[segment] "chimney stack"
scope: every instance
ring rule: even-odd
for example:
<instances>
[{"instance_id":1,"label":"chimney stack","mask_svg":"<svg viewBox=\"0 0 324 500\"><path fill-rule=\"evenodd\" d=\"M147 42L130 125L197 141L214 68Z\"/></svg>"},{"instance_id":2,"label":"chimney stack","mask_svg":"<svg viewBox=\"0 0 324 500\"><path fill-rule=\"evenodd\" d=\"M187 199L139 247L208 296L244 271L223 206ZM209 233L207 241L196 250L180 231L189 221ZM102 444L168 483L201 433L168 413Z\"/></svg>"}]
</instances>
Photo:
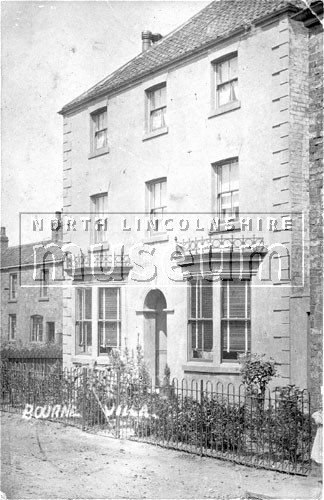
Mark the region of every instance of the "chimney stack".
<instances>
[{"instance_id":1,"label":"chimney stack","mask_svg":"<svg viewBox=\"0 0 324 500\"><path fill-rule=\"evenodd\" d=\"M0 247L1 251L4 250L6 250L8 247L9 238L6 235L6 229L5 227L1 227L0 240Z\"/></svg>"},{"instance_id":2,"label":"chimney stack","mask_svg":"<svg viewBox=\"0 0 324 500\"><path fill-rule=\"evenodd\" d=\"M56 218L51 221L51 231L52 233L51 238L53 242L57 242L62 241L63 237L62 220L61 213L62 212L58 211L56 212L55 213L55 217Z\"/></svg>"},{"instance_id":3,"label":"chimney stack","mask_svg":"<svg viewBox=\"0 0 324 500\"><path fill-rule=\"evenodd\" d=\"M162 35L158 33L153 34L151 31L143 31L142 34L142 52L144 52L150 48L152 44L156 43L158 41L162 38Z\"/></svg>"}]
</instances>

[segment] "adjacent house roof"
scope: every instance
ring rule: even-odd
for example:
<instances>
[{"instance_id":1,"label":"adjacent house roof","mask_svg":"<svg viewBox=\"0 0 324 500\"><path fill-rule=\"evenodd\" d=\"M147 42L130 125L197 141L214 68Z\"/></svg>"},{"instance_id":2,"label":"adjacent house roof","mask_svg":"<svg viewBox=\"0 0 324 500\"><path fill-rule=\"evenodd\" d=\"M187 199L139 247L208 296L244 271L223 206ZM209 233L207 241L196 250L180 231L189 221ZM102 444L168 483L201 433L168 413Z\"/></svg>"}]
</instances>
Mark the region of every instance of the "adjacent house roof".
<instances>
[{"instance_id":1,"label":"adjacent house roof","mask_svg":"<svg viewBox=\"0 0 324 500\"><path fill-rule=\"evenodd\" d=\"M305 9L305 2L298 0L215 0L178 28L163 38L146 51L141 53L109 76L63 107L60 113L64 114L100 95L106 95L135 82L146 75L159 70L183 58L201 50L216 42L233 34L239 30L245 29L269 16L275 15L283 11L290 10L294 12Z\"/></svg>"},{"instance_id":2,"label":"adjacent house roof","mask_svg":"<svg viewBox=\"0 0 324 500\"><path fill-rule=\"evenodd\" d=\"M37 257L37 262L38 264L43 262L43 256L45 257L44 261L50 264L53 260L54 256L56 263L62 260L62 253L58 241L46 249L42 250L41 248L37 248L38 245L42 245L45 247L51 243L51 240L45 240L34 243L26 244L19 246L13 246L1 251L1 256L0 269L4 269L29 265L34 265L34 247ZM48 249L48 253L44 254Z\"/></svg>"}]
</instances>

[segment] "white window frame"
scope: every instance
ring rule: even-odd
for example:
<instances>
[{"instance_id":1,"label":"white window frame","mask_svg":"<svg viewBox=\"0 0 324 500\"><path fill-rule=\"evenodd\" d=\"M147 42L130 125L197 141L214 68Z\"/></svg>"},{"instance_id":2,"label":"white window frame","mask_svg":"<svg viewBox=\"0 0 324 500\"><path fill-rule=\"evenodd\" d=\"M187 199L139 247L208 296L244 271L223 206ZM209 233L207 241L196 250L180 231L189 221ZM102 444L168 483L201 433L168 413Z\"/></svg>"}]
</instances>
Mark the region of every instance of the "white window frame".
<instances>
[{"instance_id":1,"label":"white window frame","mask_svg":"<svg viewBox=\"0 0 324 500\"><path fill-rule=\"evenodd\" d=\"M188 301L188 327L189 351L188 356L190 361L206 361L208 362L213 361L213 352L214 346L213 329L214 325L213 316L213 301L214 291L212 281L209 285L204 285L205 280L198 278L188 282L189 286ZM205 286L212 287L212 295L211 300L212 314L211 318L203 317L202 296L202 288ZM204 349L204 327L205 323L211 323L212 335L212 346L210 350ZM195 290L196 298L195 296L196 312L195 317L191 317L192 307L192 296L193 290ZM202 323L202 349L199 349L198 342L198 325ZM196 331L196 341L195 348L192 344L192 329L195 324ZM193 282L197 282L198 286L193 287ZM193 351L196 351L197 356L193 356ZM199 296L199 301L197 300Z\"/></svg>"},{"instance_id":2,"label":"white window frame","mask_svg":"<svg viewBox=\"0 0 324 500\"><path fill-rule=\"evenodd\" d=\"M163 177L146 182L147 196L147 212L149 213L150 223L149 231L148 231L150 235L164 233L165 231L160 229L163 224L164 218L167 208L167 177ZM161 185L164 184L165 198L165 205L156 205L156 201L153 192L156 188L157 185ZM162 188L160 188L160 199L161 197Z\"/></svg>"},{"instance_id":3,"label":"white window frame","mask_svg":"<svg viewBox=\"0 0 324 500\"><path fill-rule=\"evenodd\" d=\"M92 326L93 318L92 290L91 287L77 287L75 293L75 347L77 355L91 355L93 347L93 330ZM91 314L89 318L86 317L86 292L90 290L91 304ZM78 292L81 291L82 297L81 317L78 319ZM88 343L88 329L90 323L91 329L91 343Z\"/></svg>"},{"instance_id":4,"label":"white window frame","mask_svg":"<svg viewBox=\"0 0 324 500\"><path fill-rule=\"evenodd\" d=\"M240 208L239 199L239 195L240 191L239 186L239 159L236 157L214 163L213 166L214 173L216 177L216 188L214 191L214 204L213 211L216 211L217 215L222 223L227 218L231 218L235 222L239 221ZM226 191L222 185L221 172L224 167L229 166L231 171L232 164L235 164L237 169L238 174L237 183L238 187L234 189L231 189L231 173L229 176L229 187ZM221 200L223 195L229 195L231 198L231 214L222 215L222 204ZM233 194L237 192L238 198L238 213L235 215L233 212Z\"/></svg>"},{"instance_id":5,"label":"white window frame","mask_svg":"<svg viewBox=\"0 0 324 500\"><path fill-rule=\"evenodd\" d=\"M15 314L9 314L8 325L8 337L9 341L15 341L16 339L17 320L17 315Z\"/></svg>"},{"instance_id":6,"label":"white window frame","mask_svg":"<svg viewBox=\"0 0 324 500\"><path fill-rule=\"evenodd\" d=\"M216 109L220 109L224 107L232 106L234 104L240 102L237 95L239 90L238 87L239 83L238 72L238 55L236 51L223 57L217 60L213 61L214 78L215 106ZM225 63L229 63L236 58L237 73L228 78L224 80L220 80L219 74L220 72L220 66ZM220 90L226 86L230 86L230 94L236 97L229 99L226 103L220 104Z\"/></svg>"},{"instance_id":7,"label":"white window frame","mask_svg":"<svg viewBox=\"0 0 324 500\"><path fill-rule=\"evenodd\" d=\"M10 273L9 276L9 300L12 301L16 301L17 299L17 290L18 278L18 274L16 273Z\"/></svg>"},{"instance_id":8,"label":"white window frame","mask_svg":"<svg viewBox=\"0 0 324 500\"><path fill-rule=\"evenodd\" d=\"M110 353L100 353L99 322L118 322L117 342L117 346L112 348L120 349L122 345L122 312L121 308L122 300L122 286L117 285L115 286L77 286L74 290L74 313L75 335L75 340L74 344L75 348L74 352L76 356L89 356L93 358L102 357L104 356L109 357ZM100 306L99 297L100 289L107 289L109 288L118 289L117 298L118 296L117 315L117 319L113 319L111 320L99 317L99 304ZM91 349L87 349L85 348L82 350L78 348L78 344L79 340L78 335L79 329L78 325L81 321L88 322L91 326ZM79 289L85 297L85 290L90 291L91 303L91 318L85 318L85 299L83 299L83 304L82 309L83 319L78 319L78 293Z\"/></svg>"},{"instance_id":9,"label":"white window frame","mask_svg":"<svg viewBox=\"0 0 324 500\"><path fill-rule=\"evenodd\" d=\"M39 315L32 315L31 318L31 342L43 342L44 340L43 316Z\"/></svg>"},{"instance_id":10,"label":"white window frame","mask_svg":"<svg viewBox=\"0 0 324 500\"><path fill-rule=\"evenodd\" d=\"M108 234L107 227L108 221L107 217L108 203L108 193L107 192L103 193L100 193L90 196L91 203L92 225L92 231L91 242L95 244L106 243L108 240ZM104 206L105 204L105 211L98 211L97 201L103 198L105 199ZM96 219L102 219L103 224L97 224Z\"/></svg>"},{"instance_id":11,"label":"white window frame","mask_svg":"<svg viewBox=\"0 0 324 500\"><path fill-rule=\"evenodd\" d=\"M103 106L93 110L90 114L90 153L89 157L98 156L105 153L109 152L108 145L108 106ZM97 147L97 135L103 133L104 133L104 145L100 147ZM104 122L104 126L100 128L97 127L97 121L99 121L98 117L103 114L105 114Z\"/></svg>"},{"instance_id":12,"label":"white window frame","mask_svg":"<svg viewBox=\"0 0 324 500\"><path fill-rule=\"evenodd\" d=\"M159 84L146 90L146 129L148 133L156 133L167 128L167 86L166 82L159 83ZM154 105L153 100L154 93L162 89L165 88L165 102L158 106ZM153 127L154 116L157 112L161 112L162 118L162 122L161 126L157 127Z\"/></svg>"},{"instance_id":13,"label":"white window frame","mask_svg":"<svg viewBox=\"0 0 324 500\"><path fill-rule=\"evenodd\" d=\"M223 357L224 347L222 344L222 325L224 324L228 326L226 327L227 333L227 352L230 353L230 322L236 321L245 323L244 332L245 330L245 348L244 352L246 353L250 352L249 346L251 345L251 310L252 306L251 301L251 284L250 280L244 280L243 283L245 283L245 317L235 318L230 316L230 285L234 286L238 279L229 279L227 280L222 280L221 287L222 285L221 296L221 363L228 362L237 363L239 359L232 359ZM227 291L227 317L223 317L223 288L226 287ZM250 299L248 301L248 294Z\"/></svg>"},{"instance_id":14,"label":"white window frame","mask_svg":"<svg viewBox=\"0 0 324 500\"><path fill-rule=\"evenodd\" d=\"M99 287L97 292L98 294L98 308L97 312L98 330L98 342L99 356L105 356L109 355L112 349L120 349L121 345L121 298L120 300L121 292L120 287ZM99 309L100 305L100 296L101 290L117 290L116 298L117 302L117 318L110 319L108 318L100 318L100 313ZM99 325L101 324L103 325L107 323L116 324L117 338L117 345L114 346L105 344L105 345L101 344L100 334L100 330ZM108 353L100 352L102 347L104 347L110 351ZM105 312L105 302L106 298L104 291L103 296L104 303L103 310Z\"/></svg>"}]
</instances>

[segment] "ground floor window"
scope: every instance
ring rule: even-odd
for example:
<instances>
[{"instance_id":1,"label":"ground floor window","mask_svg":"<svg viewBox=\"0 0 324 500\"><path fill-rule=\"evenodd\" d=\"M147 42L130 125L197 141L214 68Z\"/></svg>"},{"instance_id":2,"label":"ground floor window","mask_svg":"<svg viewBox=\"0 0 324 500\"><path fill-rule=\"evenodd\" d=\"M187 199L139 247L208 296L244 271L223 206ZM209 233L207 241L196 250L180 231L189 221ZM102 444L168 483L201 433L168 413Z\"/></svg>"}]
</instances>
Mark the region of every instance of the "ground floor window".
<instances>
[{"instance_id":1,"label":"ground floor window","mask_svg":"<svg viewBox=\"0 0 324 500\"><path fill-rule=\"evenodd\" d=\"M212 282L201 279L197 279L190 282L189 301L189 333L190 351L189 355L191 359L203 358L202 359L212 360L213 338L213 293Z\"/></svg>"},{"instance_id":2,"label":"ground floor window","mask_svg":"<svg viewBox=\"0 0 324 500\"><path fill-rule=\"evenodd\" d=\"M43 317L39 315L35 315L31 317L31 341L34 342L42 342L43 340Z\"/></svg>"},{"instance_id":3,"label":"ground floor window","mask_svg":"<svg viewBox=\"0 0 324 500\"><path fill-rule=\"evenodd\" d=\"M87 288L76 288L76 354L89 354L93 353L93 345L98 346L98 351L94 354L107 355L111 353L112 349L121 347L121 323L120 300L120 289L116 287L97 287Z\"/></svg>"},{"instance_id":4,"label":"ground floor window","mask_svg":"<svg viewBox=\"0 0 324 500\"><path fill-rule=\"evenodd\" d=\"M55 341L55 322L47 322L46 325L46 332L47 342L50 343L54 343Z\"/></svg>"},{"instance_id":5,"label":"ground floor window","mask_svg":"<svg viewBox=\"0 0 324 500\"><path fill-rule=\"evenodd\" d=\"M8 328L9 330L8 335L9 341L13 341L16 340L16 314L10 314L9 317L9 323Z\"/></svg>"},{"instance_id":6,"label":"ground floor window","mask_svg":"<svg viewBox=\"0 0 324 500\"><path fill-rule=\"evenodd\" d=\"M222 281L221 302L221 309L222 313L221 322L221 353L222 361L237 361L238 355L251 350L251 299L250 282L237 279L227 280Z\"/></svg>"},{"instance_id":7,"label":"ground floor window","mask_svg":"<svg viewBox=\"0 0 324 500\"><path fill-rule=\"evenodd\" d=\"M99 336L99 354L109 354L113 348L120 348L120 290L117 288L99 288L98 332Z\"/></svg>"},{"instance_id":8,"label":"ground floor window","mask_svg":"<svg viewBox=\"0 0 324 500\"><path fill-rule=\"evenodd\" d=\"M189 330L189 360L212 361L214 355L217 362L236 362L241 354L251 351L251 289L249 280L231 279L213 282L202 278L196 278L189 282L188 324Z\"/></svg>"},{"instance_id":9,"label":"ground floor window","mask_svg":"<svg viewBox=\"0 0 324 500\"><path fill-rule=\"evenodd\" d=\"M92 350L92 292L91 288L80 288L76 290L76 354L91 354Z\"/></svg>"}]
</instances>

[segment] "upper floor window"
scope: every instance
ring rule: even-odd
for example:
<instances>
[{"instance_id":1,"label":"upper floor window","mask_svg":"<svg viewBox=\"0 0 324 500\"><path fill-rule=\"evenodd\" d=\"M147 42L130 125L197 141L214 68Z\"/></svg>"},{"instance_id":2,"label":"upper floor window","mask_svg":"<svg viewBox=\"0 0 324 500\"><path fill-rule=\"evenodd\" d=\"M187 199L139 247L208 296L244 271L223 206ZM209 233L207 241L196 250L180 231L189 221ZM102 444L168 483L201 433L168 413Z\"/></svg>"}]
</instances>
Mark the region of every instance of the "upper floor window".
<instances>
[{"instance_id":1,"label":"upper floor window","mask_svg":"<svg viewBox=\"0 0 324 500\"><path fill-rule=\"evenodd\" d=\"M189 328L189 347L190 351L189 355L190 359L199 359L212 360L213 338L213 283L209 281L201 279L195 279L190 282L189 287L189 316L188 320Z\"/></svg>"},{"instance_id":2,"label":"upper floor window","mask_svg":"<svg viewBox=\"0 0 324 500\"><path fill-rule=\"evenodd\" d=\"M9 275L9 300L16 300L17 298L17 274L15 273L13 273Z\"/></svg>"},{"instance_id":3,"label":"upper floor window","mask_svg":"<svg viewBox=\"0 0 324 500\"><path fill-rule=\"evenodd\" d=\"M213 63L214 67L215 75L215 100L216 108L218 108L234 102L238 101L238 59L237 54L232 54L231 56L222 59Z\"/></svg>"},{"instance_id":4,"label":"upper floor window","mask_svg":"<svg viewBox=\"0 0 324 500\"><path fill-rule=\"evenodd\" d=\"M48 290L49 274L49 270L47 269L42 269L41 273L40 292L40 298L47 298L48 296Z\"/></svg>"},{"instance_id":5,"label":"upper floor window","mask_svg":"<svg viewBox=\"0 0 324 500\"><path fill-rule=\"evenodd\" d=\"M166 103L166 83L152 89L146 91L147 99L147 113L148 111L147 121L148 127L147 125L148 132L153 132L160 129L166 127L166 112L167 108Z\"/></svg>"},{"instance_id":6,"label":"upper floor window","mask_svg":"<svg viewBox=\"0 0 324 500\"><path fill-rule=\"evenodd\" d=\"M34 342L42 342L43 340L43 317L39 315L35 315L31 316L31 341Z\"/></svg>"},{"instance_id":7,"label":"upper floor window","mask_svg":"<svg viewBox=\"0 0 324 500\"><path fill-rule=\"evenodd\" d=\"M108 237L107 234L107 215L108 201L108 197L107 193L91 196L92 211L93 217L93 243L101 243L106 242Z\"/></svg>"},{"instance_id":8,"label":"upper floor window","mask_svg":"<svg viewBox=\"0 0 324 500\"><path fill-rule=\"evenodd\" d=\"M225 280L222 282L221 303L221 343L222 361L237 361L238 355L246 352L250 352L251 348L251 297L250 282L237 279Z\"/></svg>"},{"instance_id":9,"label":"upper floor window","mask_svg":"<svg viewBox=\"0 0 324 500\"><path fill-rule=\"evenodd\" d=\"M148 210L150 214L151 222L151 231L162 232L162 226L167 206L167 192L166 194L167 183L166 178L162 178L147 183L148 193Z\"/></svg>"},{"instance_id":10,"label":"upper floor window","mask_svg":"<svg viewBox=\"0 0 324 500\"><path fill-rule=\"evenodd\" d=\"M99 346L99 354L108 354L115 348L119 348L121 343L121 333L120 326L121 328L120 311L120 288L99 288L99 299L98 322Z\"/></svg>"},{"instance_id":11,"label":"upper floor window","mask_svg":"<svg viewBox=\"0 0 324 500\"><path fill-rule=\"evenodd\" d=\"M107 109L106 107L91 113L91 151L92 155L100 154L106 152L108 147L107 122Z\"/></svg>"},{"instance_id":12,"label":"upper floor window","mask_svg":"<svg viewBox=\"0 0 324 500\"><path fill-rule=\"evenodd\" d=\"M76 291L76 354L91 354L92 350L92 292L91 288L77 288Z\"/></svg>"},{"instance_id":13,"label":"upper floor window","mask_svg":"<svg viewBox=\"0 0 324 500\"><path fill-rule=\"evenodd\" d=\"M221 163L214 164L214 169L216 176L216 181L215 192L217 193L216 198L216 203L213 210L216 211L221 221L227 218L232 218L236 221L239 217L239 167L237 159L232 159Z\"/></svg>"},{"instance_id":14,"label":"upper floor window","mask_svg":"<svg viewBox=\"0 0 324 500\"><path fill-rule=\"evenodd\" d=\"M10 314L9 316L8 335L9 341L15 341L16 339L16 314Z\"/></svg>"}]
</instances>

